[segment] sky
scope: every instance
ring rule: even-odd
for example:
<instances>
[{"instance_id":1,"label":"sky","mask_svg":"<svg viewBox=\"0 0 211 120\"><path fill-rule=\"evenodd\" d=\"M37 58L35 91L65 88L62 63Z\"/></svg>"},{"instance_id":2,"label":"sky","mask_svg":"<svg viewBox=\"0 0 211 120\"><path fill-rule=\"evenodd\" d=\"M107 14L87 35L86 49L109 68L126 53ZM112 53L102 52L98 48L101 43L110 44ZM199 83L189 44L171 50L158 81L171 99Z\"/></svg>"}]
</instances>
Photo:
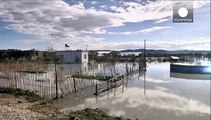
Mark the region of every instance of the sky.
<instances>
[{"instance_id":1,"label":"sky","mask_svg":"<svg viewBox=\"0 0 211 120\"><path fill-rule=\"evenodd\" d=\"M210 50L210 0L205 0L193 1L193 23L174 23L172 19L173 15L173 8L175 2L168 0L155 0L151 1L145 0L100 0L96 1L92 0L0 0L0 49L21 49L25 50L28 49L47 50L48 48L52 48L56 50L65 50L65 44L69 45L71 50L81 49L96 50L105 50L142 49L144 40L147 40L147 49L179 50Z\"/></svg>"}]
</instances>

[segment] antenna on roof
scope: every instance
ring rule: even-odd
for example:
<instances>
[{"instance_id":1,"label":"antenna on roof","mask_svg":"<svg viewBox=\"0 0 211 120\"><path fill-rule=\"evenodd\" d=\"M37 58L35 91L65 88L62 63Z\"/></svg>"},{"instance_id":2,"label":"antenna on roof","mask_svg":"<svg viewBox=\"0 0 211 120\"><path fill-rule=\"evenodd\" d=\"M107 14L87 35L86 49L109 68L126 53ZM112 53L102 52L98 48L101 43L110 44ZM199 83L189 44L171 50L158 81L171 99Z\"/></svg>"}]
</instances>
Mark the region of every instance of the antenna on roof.
<instances>
[{"instance_id":1,"label":"antenna on roof","mask_svg":"<svg viewBox=\"0 0 211 120\"><path fill-rule=\"evenodd\" d=\"M88 44L86 44L86 52L88 49Z\"/></svg>"},{"instance_id":2,"label":"antenna on roof","mask_svg":"<svg viewBox=\"0 0 211 120\"><path fill-rule=\"evenodd\" d=\"M69 49L67 48L71 47L67 44L65 44L66 51L67 50Z\"/></svg>"}]
</instances>

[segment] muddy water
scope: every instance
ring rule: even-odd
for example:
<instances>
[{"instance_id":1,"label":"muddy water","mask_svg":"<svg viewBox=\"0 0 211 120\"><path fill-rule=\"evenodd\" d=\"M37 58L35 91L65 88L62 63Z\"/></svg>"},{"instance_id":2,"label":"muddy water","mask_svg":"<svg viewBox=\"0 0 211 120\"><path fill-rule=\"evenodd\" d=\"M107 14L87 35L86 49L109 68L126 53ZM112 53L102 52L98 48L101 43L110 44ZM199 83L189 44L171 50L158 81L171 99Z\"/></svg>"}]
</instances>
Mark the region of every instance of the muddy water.
<instances>
[{"instance_id":1,"label":"muddy water","mask_svg":"<svg viewBox=\"0 0 211 120\"><path fill-rule=\"evenodd\" d=\"M83 109L87 107L100 108L112 115L121 116L132 119L149 120L210 120L210 80L196 80L176 78L170 78L170 67L169 63L150 63L147 68L147 72L144 74L135 73L130 79L124 80L125 85L119 87L104 93L97 97L93 96L94 90L92 87L84 91L76 93L54 102L54 104L60 107L63 112L67 113L71 111Z\"/></svg>"}]
</instances>

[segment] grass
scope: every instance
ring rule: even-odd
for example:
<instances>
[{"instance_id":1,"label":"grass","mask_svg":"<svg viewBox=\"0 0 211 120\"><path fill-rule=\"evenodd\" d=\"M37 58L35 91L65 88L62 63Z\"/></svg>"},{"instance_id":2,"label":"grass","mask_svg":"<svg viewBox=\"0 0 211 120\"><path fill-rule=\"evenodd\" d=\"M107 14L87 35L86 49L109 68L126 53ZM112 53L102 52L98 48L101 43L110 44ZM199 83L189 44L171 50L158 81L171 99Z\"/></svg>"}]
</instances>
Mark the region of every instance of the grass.
<instances>
[{"instance_id":1,"label":"grass","mask_svg":"<svg viewBox=\"0 0 211 120\"><path fill-rule=\"evenodd\" d=\"M80 119L81 120L123 120L123 118L119 117L114 117L109 115L103 111L97 108L95 109L87 108L84 110L78 111L70 113L70 119L68 120L75 120L76 117Z\"/></svg>"},{"instance_id":2,"label":"grass","mask_svg":"<svg viewBox=\"0 0 211 120\"><path fill-rule=\"evenodd\" d=\"M15 71L25 73L33 73L31 74L40 73L46 73L46 68L47 70L48 66L47 64L40 63L26 62L22 63L20 62L17 62L13 63L0 63L0 71L5 72Z\"/></svg>"},{"instance_id":3,"label":"grass","mask_svg":"<svg viewBox=\"0 0 211 120\"><path fill-rule=\"evenodd\" d=\"M89 80L96 79L102 81L106 81L110 79L111 78L113 78L109 76L103 77L105 76L94 76L88 75L84 75L78 74L80 75L73 75L72 77L86 79L91 79Z\"/></svg>"},{"instance_id":4,"label":"grass","mask_svg":"<svg viewBox=\"0 0 211 120\"><path fill-rule=\"evenodd\" d=\"M41 98L38 94L37 96L34 92L31 92L27 90L23 90L15 88L0 88L0 93L12 94L13 95L20 96L24 96L26 99L27 100L30 102L35 102L33 101L41 100Z\"/></svg>"}]
</instances>

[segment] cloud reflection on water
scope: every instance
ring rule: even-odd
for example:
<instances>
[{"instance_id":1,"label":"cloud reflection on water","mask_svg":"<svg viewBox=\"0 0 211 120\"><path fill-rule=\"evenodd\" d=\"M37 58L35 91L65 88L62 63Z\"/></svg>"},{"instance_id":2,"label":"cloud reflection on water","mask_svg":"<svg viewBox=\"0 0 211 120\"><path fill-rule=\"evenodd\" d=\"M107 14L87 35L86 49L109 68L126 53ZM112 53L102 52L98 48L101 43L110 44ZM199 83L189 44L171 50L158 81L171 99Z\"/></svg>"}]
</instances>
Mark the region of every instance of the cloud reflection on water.
<instances>
[{"instance_id":1,"label":"cloud reflection on water","mask_svg":"<svg viewBox=\"0 0 211 120\"><path fill-rule=\"evenodd\" d=\"M135 108L143 106L141 105L146 105L153 108L163 109L167 110L180 111L188 114L189 113L196 112L206 114L210 114L210 106L199 101L180 96L175 94L163 91L158 90L150 89L147 90L147 94L145 97L143 94L143 89L141 88L134 87L128 89L122 94L116 97L115 98L112 102L112 104L125 103L125 106Z\"/></svg>"},{"instance_id":2,"label":"cloud reflection on water","mask_svg":"<svg viewBox=\"0 0 211 120\"><path fill-rule=\"evenodd\" d=\"M152 89L148 89L146 95L143 94L144 88L132 87L131 88L127 88L123 93L119 94L115 97L112 92L110 93L109 93L111 98L108 99L108 98L106 94L97 100L93 97L94 98L87 98L84 103L70 108L66 108L62 110L65 111L74 110L72 111L83 109L87 107L96 108L101 108L113 115L117 116L121 116L126 114L130 114L130 110L137 111L141 109L145 109L158 110L166 111L174 113L176 115L189 115L193 114L198 116L209 115L210 113L210 106L199 101L189 98L184 97L173 93L168 92L163 89L163 90Z\"/></svg>"},{"instance_id":3,"label":"cloud reflection on water","mask_svg":"<svg viewBox=\"0 0 211 120\"><path fill-rule=\"evenodd\" d=\"M94 96L85 99L82 104L79 104L71 108L65 108L71 110L78 108L83 109L87 107L96 108L101 108L111 114L116 116L120 116L129 117L136 115L137 118L149 120L154 120L155 118L158 120L176 120L181 119L185 120L202 119L208 119L210 115L210 100L207 95L210 95L209 91L206 90L210 89L210 81L202 81L178 79L172 79L169 75L170 71L163 69L159 69L160 67L156 64L152 64L151 66L149 65L146 76L146 87L142 88L144 85L143 80L144 82L143 76L138 77L138 74L134 74L133 79L124 82L128 83L125 88L120 87L113 91L105 92L96 98ZM169 69L169 63L167 64L159 64L165 67L163 68ZM146 89L146 95L144 95L144 88L148 88Z\"/></svg>"}]
</instances>

